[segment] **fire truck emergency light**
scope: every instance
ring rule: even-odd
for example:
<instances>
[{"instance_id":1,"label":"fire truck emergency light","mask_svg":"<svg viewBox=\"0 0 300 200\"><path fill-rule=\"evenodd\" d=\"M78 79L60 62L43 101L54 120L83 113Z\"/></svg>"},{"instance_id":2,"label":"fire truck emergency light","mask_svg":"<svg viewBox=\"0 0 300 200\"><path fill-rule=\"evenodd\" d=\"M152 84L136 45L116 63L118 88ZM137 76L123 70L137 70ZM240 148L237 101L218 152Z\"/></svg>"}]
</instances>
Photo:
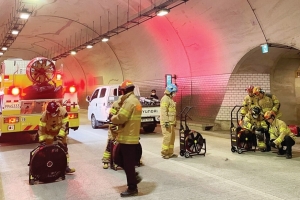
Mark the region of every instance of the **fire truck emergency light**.
<instances>
[{"instance_id":1,"label":"fire truck emergency light","mask_svg":"<svg viewBox=\"0 0 300 200\"><path fill-rule=\"evenodd\" d=\"M14 123L18 123L19 121L19 117L7 117L5 118L4 119L4 123L10 123L8 124Z\"/></svg>"},{"instance_id":2,"label":"fire truck emergency light","mask_svg":"<svg viewBox=\"0 0 300 200\"><path fill-rule=\"evenodd\" d=\"M61 80L62 76L61 74L56 74L56 80Z\"/></svg>"},{"instance_id":3,"label":"fire truck emergency light","mask_svg":"<svg viewBox=\"0 0 300 200\"><path fill-rule=\"evenodd\" d=\"M78 114L76 113L70 113L68 115L70 120L71 119L77 119L78 118Z\"/></svg>"},{"instance_id":4,"label":"fire truck emergency light","mask_svg":"<svg viewBox=\"0 0 300 200\"><path fill-rule=\"evenodd\" d=\"M21 90L17 87L16 87L12 88L11 94L12 93L14 95L19 95L20 91Z\"/></svg>"},{"instance_id":5,"label":"fire truck emergency light","mask_svg":"<svg viewBox=\"0 0 300 200\"><path fill-rule=\"evenodd\" d=\"M72 93L76 92L76 88L73 86L72 86L69 88L69 92Z\"/></svg>"}]
</instances>

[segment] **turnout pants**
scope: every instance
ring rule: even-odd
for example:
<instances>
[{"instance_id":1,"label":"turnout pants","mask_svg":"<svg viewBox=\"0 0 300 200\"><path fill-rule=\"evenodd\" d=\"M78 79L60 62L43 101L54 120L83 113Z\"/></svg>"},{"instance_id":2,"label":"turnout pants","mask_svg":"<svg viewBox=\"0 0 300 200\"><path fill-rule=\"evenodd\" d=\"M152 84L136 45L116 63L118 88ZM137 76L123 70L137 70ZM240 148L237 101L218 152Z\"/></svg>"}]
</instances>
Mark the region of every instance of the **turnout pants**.
<instances>
[{"instance_id":1,"label":"turnout pants","mask_svg":"<svg viewBox=\"0 0 300 200\"><path fill-rule=\"evenodd\" d=\"M163 140L161 154L163 156L171 156L174 152L175 133L175 126L173 125L171 125L167 128L163 127L163 126L161 127L163 136Z\"/></svg>"}]
</instances>

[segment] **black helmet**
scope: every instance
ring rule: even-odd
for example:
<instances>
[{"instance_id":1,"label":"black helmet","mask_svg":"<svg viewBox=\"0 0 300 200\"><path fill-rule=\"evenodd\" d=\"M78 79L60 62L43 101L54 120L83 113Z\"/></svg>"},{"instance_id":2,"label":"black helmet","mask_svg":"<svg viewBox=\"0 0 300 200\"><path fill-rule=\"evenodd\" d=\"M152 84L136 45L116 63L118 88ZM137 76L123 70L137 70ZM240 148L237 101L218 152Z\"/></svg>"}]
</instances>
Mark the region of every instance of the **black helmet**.
<instances>
[{"instance_id":1,"label":"black helmet","mask_svg":"<svg viewBox=\"0 0 300 200\"><path fill-rule=\"evenodd\" d=\"M46 109L47 111L47 113L52 114L56 113L58 110L59 106L56 102L52 101L53 102L49 102Z\"/></svg>"},{"instance_id":2,"label":"black helmet","mask_svg":"<svg viewBox=\"0 0 300 200\"><path fill-rule=\"evenodd\" d=\"M253 106L251 113L253 117L253 118L257 118L261 112L261 109L259 107L255 106L254 108Z\"/></svg>"}]
</instances>

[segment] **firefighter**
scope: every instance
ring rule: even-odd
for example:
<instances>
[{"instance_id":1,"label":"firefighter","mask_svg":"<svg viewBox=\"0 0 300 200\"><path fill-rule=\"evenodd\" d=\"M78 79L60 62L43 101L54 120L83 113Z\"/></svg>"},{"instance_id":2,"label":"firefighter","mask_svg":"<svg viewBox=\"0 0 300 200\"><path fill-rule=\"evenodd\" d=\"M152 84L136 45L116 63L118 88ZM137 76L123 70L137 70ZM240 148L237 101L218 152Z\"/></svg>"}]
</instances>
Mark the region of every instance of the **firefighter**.
<instances>
[{"instance_id":1,"label":"firefighter","mask_svg":"<svg viewBox=\"0 0 300 200\"><path fill-rule=\"evenodd\" d=\"M161 111L160 116L160 120L163 137L163 140L161 154L164 159L168 159L173 157L177 157L177 156L174 152L175 133L176 121L176 104L173 99L177 91L178 90L176 85L174 84L169 84L166 88L166 89L160 103L160 107Z\"/></svg>"},{"instance_id":2,"label":"firefighter","mask_svg":"<svg viewBox=\"0 0 300 200\"><path fill-rule=\"evenodd\" d=\"M123 95L121 99L123 103L118 113L111 117L111 122L116 125L118 125L118 134L116 138L118 144L114 153L114 161L118 160L120 161L115 163L123 168L126 174L127 180L127 190L121 193L121 197L125 197L138 195L138 190L137 185L142 179L139 175L135 170L136 163L140 161L141 155L142 155L141 146L139 142L141 123L142 106L140 102L134 94L133 92L135 87L131 80L126 80L121 84L120 88L123 92Z\"/></svg>"},{"instance_id":3,"label":"firefighter","mask_svg":"<svg viewBox=\"0 0 300 200\"><path fill-rule=\"evenodd\" d=\"M277 153L278 155L282 155L286 154L286 159L291 159L292 157L292 147L295 143L296 137L291 131L284 121L281 120L276 118L276 114L272 111L267 111L264 116L265 120L270 124L269 130L270 134L270 146L271 146L278 149ZM283 146L286 146L286 153L283 149Z\"/></svg>"},{"instance_id":4,"label":"firefighter","mask_svg":"<svg viewBox=\"0 0 300 200\"><path fill-rule=\"evenodd\" d=\"M242 116L242 118L248 113L251 107L258 105L258 100L256 96L254 95L253 90L254 86L253 85L249 85L245 90L248 93L244 98L242 105L244 107L242 107L240 112Z\"/></svg>"},{"instance_id":5,"label":"firefighter","mask_svg":"<svg viewBox=\"0 0 300 200\"><path fill-rule=\"evenodd\" d=\"M118 126L117 126L113 124L109 124L108 133L108 138L106 148L104 152L102 160L104 169L108 169L108 163L110 163L111 153L111 143L115 140L118 133ZM108 121L111 121L111 118L112 116L117 114L122 104L122 96L119 96L119 99L113 103L111 108L109 112Z\"/></svg>"},{"instance_id":6,"label":"firefighter","mask_svg":"<svg viewBox=\"0 0 300 200\"><path fill-rule=\"evenodd\" d=\"M266 145L264 140L264 136L263 134L268 131L267 130L268 127L265 121L264 122L264 117L262 113L261 114L261 109L257 106L255 106L251 108L249 113L247 113L243 119L242 127L248 131L245 131L246 136L253 144L257 144L258 148L262 151L264 152L266 148ZM257 142L256 140L257 137Z\"/></svg>"},{"instance_id":7,"label":"firefighter","mask_svg":"<svg viewBox=\"0 0 300 200\"><path fill-rule=\"evenodd\" d=\"M281 115L280 111L279 113L280 103L278 99L275 95L266 93L262 88L258 87L254 87L253 92L258 98L258 104L262 110L263 115L264 114L268 111L273 111L275 114L278 119ZM269 132L265 132L266 142L266 147L267 145L266 151L270 151L271 149L270 144L269 146L270 137ZM268 121L266 121L269 130L269 126Z\"/></svg>"},{"instance_id":8,"label":"firefighter","mask_svg":"<svg viewBox=\"0 0 300 200\"><path fill-rule=\"evenodd\" d=\"M263 113L266 113L266 111L271 111L271 110L275 113L277 118L279 118L281 115L280 111L279 113L280 106L280 102L276 96L272 94L267 93L262 89L259 87L255 87L253 88L253 92L258 98L258 104L261 108Z\"/></svg>"},{"instance_id":9,"label":"firefighter","mask_svg":"<svg viewBox=\"0 0 300 200\"><path fill-rule=\"evenodd\" d=\"M58 145L66 152L67 160L67 166L65 171L67 174L70 173L74 173L75 169L69 167L69 157L67 143L67 137L69 129L69 119L68 114L65 108L64 108L54 101L52 101L47 104L46 110L42 115L40 119L39 126L38 134L39 136L39 141L41 145L52 144L55 139L58 141Z\"/></svg>"}]
</instances>

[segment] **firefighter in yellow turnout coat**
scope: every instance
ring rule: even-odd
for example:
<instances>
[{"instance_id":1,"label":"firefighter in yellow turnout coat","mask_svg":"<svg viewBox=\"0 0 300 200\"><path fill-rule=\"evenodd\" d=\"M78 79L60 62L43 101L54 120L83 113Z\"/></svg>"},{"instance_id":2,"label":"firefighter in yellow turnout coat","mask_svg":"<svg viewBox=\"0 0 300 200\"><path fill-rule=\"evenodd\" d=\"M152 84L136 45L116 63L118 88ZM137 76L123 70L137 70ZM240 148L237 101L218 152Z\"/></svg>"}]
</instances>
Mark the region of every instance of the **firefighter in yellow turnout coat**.
<instances>
[{"instance_id":1,"label":"firefighter in yellow turnout coat","mask_svg":"<svg viewBox=\"0 0 300 200\"><path fill-rule=\"evenodd\" d=\"M244 97L243 104L242 102L243 107L242 107L240 112L243 117L249 112L251 108L257 105L258 105L258 98L254 95L253 90L254 86L250 85L249 87L244 90L246 90L248 94Z\"/></svg>"},{"instance_id":2,"label":"firefighter in yellow turnout coat","mask_svg":"<svg viewBox=\"0 0 300 200\"><path fill-rule=\"evenodd\" d=\"M102 160L103 164L103 168L106 169L108 168L108 163L110 162L111 152L111 141L113 141L115 140L118 133L118 126L117 126L113 124L109 124L108 133L108 137L106 149L105 149ZM120 108L121 107L123 102L122 101L122 96L119 96L119 99L113 103L109 112L109 115L108 120L110 121L112 116L117 114L119 112Z\"/></svg>"},{"instance_id":3,"label":"firefighter in yellow turnout coat","mask_svg":"<svg viewBox=\"0 0 300 200\"><path fill-rule=\"evenodd\" d=\"M275 113L272 111L267 111L264 116L265 118L270 124L269 130L270 134L270 146L277 148L278 150L277 155L282 155L286 154L286 158L289 159L293 158L292 157L292 147L295 143L296 137L291 131L284 121L277 119ZM286 153L283 149L283 146L286 146Z\"/></svg>"},{"instance_id":4,"label":"firefighter in yellow turnout coat","mask_svg":"<svg viewBox=\"0 0 300 200\"><path fill-rule=\"evenodd\" d=\"M123 103L118 113L112 116L111 121L113 124L118 126L118 134L116 139L118 143L114 152L114 161L119 160L117 164L123 168L126 174L127 180L127 190L121 193L121 197L136 196L138 192L137 184L142 180L138 173L135 170L136 163L140 161L141 155L141 146L139 142L140 136L141 121L142 107L140 102L134 94L133 92L135 87L133 83L129 80L125 80L121 85L119 89L123 91L123 95L120 100L124 102ZM118 159L115 158L118 157Z\"/></svg>"},{"instance_id":5,"label":"firefighter in yellow turnout coat","mask_svg":"<svg viewBox=\"0 0 300 200\"><path fill-rule=\"evenodd\" d=\"M43 145L49 144L53 144L54 139L56 138L58 142L58 145L66 152L67 158L67 162L66 173L71 173L75 172L75 169L69 168L69 157L67 145L67 138L69 126L69 118L66 109L58 105L56 102L53 101L48 103L46 110L42 115L40 119L39 126L38 135L39 133L39 142Z\"/></svg>"},{"instance_id":6,"label":"firefighter in yellow turnout coat","mask_svg":"<svg viewBox=\"0 0 300 200\"><path fill-rule=\"evenodd\" d=\"M247 113L243 119L242 127L247 130L248 130L246 133L247 137L252 139L252 141L256 143L255 139L257 138L257 144L258 148L262 151L265 151L266 147L266 145L264 139L264 135L263 135L267 130L268 127L265 121L264 122L264 117L262 113L261 114L261 110L258 106L254 106L254 107L250 109L251 113ZM256 138L255 136L254 134L256 134Z\"/></svg>"},{"instance_id":7,"label":"firefighter in yellow turnout coat","mask_svg":"<svg viewBox=\"0 0 300 200\"><path fill-rule=\"evenodd\" d=\"M161 111L160 116L160 120L163 137L163 140L161 154L164 159L167 159L171 157L177 157L177 156L174 152L175 133L176 121L176 104L173 100L174 95L177 91L177 86L173 84L169 84L166 88L166 89L160 103L160 109Z\"/></svg>"}]
</instances>

